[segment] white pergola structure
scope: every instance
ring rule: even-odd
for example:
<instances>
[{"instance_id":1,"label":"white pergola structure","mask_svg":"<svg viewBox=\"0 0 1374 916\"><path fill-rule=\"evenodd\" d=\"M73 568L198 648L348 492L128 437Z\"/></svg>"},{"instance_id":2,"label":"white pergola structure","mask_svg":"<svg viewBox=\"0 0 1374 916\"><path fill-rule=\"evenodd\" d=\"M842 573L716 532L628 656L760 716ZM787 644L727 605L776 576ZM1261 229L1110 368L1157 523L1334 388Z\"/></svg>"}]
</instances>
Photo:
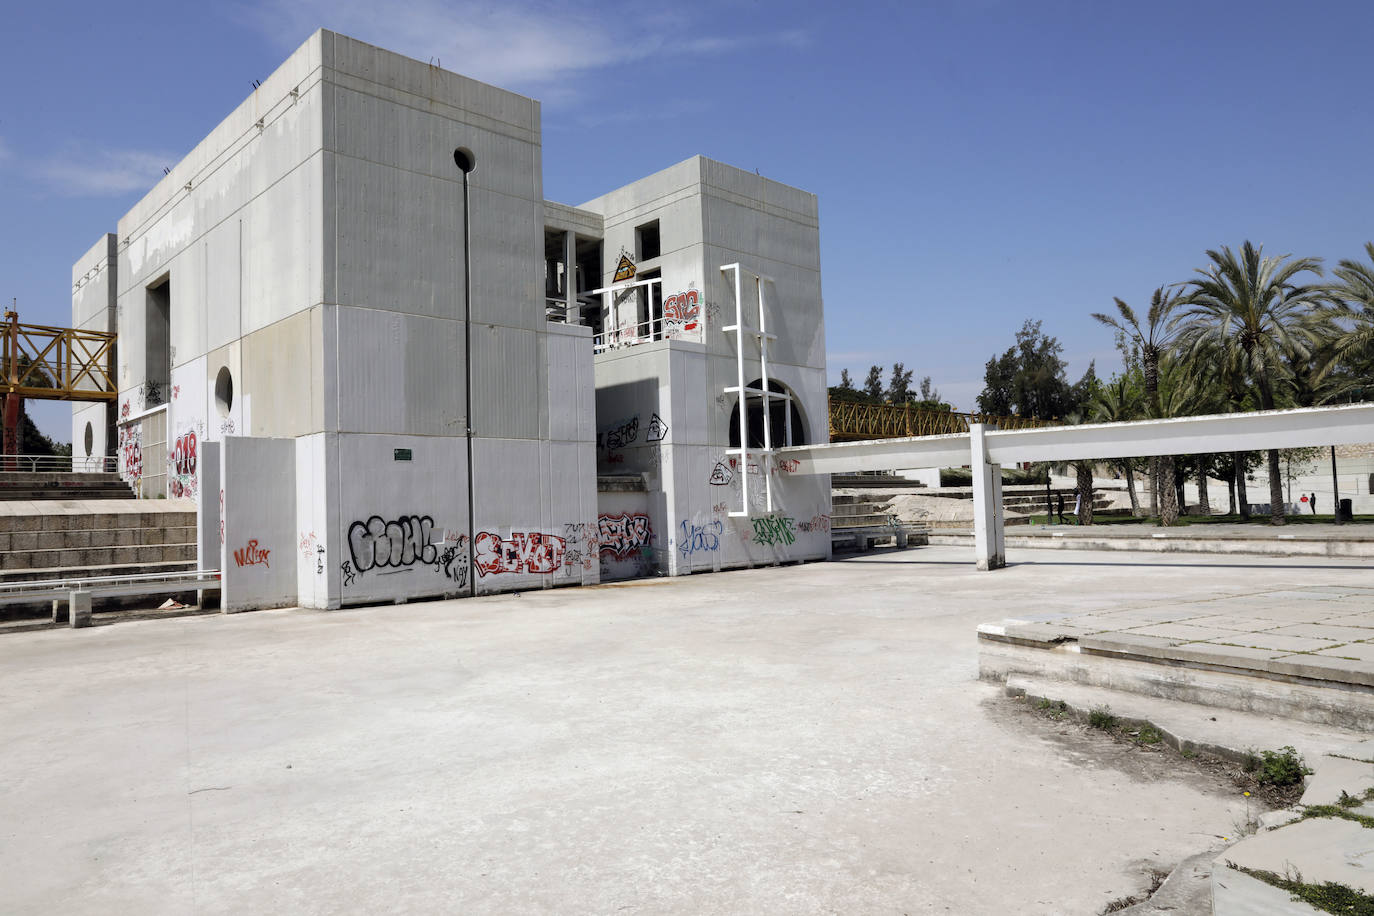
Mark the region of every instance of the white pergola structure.
<instances>
[{"instance_id":1,"label":"white pergola structure","mask_svg":"<svg viewBox=\"0 0 1374 916\"><path fill-rule=\"evenodd\" d=\"M967 434L871 440L776 449L778 456L802 461L797 473L825 474L910 467L971 467L973 479L975 550L978 570L992 570L1005 566L1004 533L1000 467L1021 462L1044 462L1242 451L1351 444L1374 442L1374 403L1339 406L1214 415L1118 423L1047 427L1004 431L974 423Z\"/></svg>"}]
</instances>

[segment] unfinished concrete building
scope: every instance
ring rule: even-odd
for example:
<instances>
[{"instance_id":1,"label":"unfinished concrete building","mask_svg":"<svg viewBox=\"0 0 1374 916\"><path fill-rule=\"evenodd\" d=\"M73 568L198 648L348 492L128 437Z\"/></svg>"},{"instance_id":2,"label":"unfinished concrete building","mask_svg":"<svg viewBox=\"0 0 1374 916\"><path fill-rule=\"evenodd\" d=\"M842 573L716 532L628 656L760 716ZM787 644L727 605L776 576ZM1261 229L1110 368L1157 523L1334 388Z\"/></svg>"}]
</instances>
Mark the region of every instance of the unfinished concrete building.
<instances>
[{"instance_id":1,"label":"unfinished concrete building","mask_svg":"<svg viewBox=\"0 0 1374 916\"><path fill-rule=\"evenodd\" d=\"M118 407L112 421L100 405L73 410L76 454L119 454L121 472L146 497L196 500L202 568L220 568L225 609L293 605L322 608L433 596L594 583L606 578L687 572L829 556L829 482L771 454L784 444L826 441L826 388L816 197L698 156L574 208L543 200L539 102L327 31L314 35L178 164L73 267L73 322L118 331Z\"/></svg>"}]
</instances>

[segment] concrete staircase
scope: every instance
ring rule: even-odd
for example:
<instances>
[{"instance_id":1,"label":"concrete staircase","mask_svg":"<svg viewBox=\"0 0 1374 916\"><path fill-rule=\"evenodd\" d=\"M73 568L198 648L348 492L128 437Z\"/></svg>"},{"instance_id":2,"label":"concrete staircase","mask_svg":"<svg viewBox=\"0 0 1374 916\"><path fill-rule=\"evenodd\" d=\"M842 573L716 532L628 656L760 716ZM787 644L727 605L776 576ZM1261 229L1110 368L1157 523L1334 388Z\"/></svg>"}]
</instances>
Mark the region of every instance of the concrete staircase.
<instances>
[{"instance_id":1,"label":"concrete staircase","mask_svg":"<svg viewBox=\"0 0 1374 916\"><path fill-rule=\"evenodd\" d=\"M831 526L832 546L868 549L880 540L892 539L898 547L906 546L914 539L916 543L925 544L929 532L923 525L900 522L891 511L889 500L880 496L832 495Z\"/></svg>"},{"instance_id":2,"label":"concrete staircase","mask_svg":"<svg viewBox=\"0 0 1374 916\"><path fill-rule=\"evenodd\" d=\"M128 499L134 496L131 487L115 473L32 472L0 471L0 500L97 499Z\"/></svg>"},{"instance_id":3,"label":"concrete staircase","mask_svg":"<svg viewBox=\"0 0 1374 916\"><path fill-rule=\"evenodd\" d=\"M186 501L103 501L76 501L39 508L21 503L0 503L0 574L0 583L64 578L194 570L197 566L196 515L193 505Z\"/></svg>"}]
</instances>

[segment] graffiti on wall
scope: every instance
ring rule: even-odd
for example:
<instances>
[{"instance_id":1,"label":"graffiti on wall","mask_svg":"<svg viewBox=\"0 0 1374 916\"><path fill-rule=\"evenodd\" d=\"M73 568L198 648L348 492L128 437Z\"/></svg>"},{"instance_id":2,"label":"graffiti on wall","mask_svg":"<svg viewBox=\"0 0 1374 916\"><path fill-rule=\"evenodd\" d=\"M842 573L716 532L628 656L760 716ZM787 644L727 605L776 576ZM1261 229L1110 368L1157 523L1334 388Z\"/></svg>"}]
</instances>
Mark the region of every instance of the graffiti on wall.
<instances>
[{"instance_id":1,"label":"graffiti on wall","mask_svg":"<svg viewBox=\"0 0 1374 916\"><path fill-rule=\"evenodd\" d=\"M662 420L657 413L653 413L646 431L646 442L659 442L666 438L668 431L668 426Z\"/></svg>"},{"instance_id":2,"label":"graffiti on wall","mask_svg":"<svg viewBox=\"0 0 1374 916\"><path fill-rule=\"evenodd\" d=\"M610 450L621 449L633 443L638 439L639 429L639 419L637 416L626 420L618 421L602 433L598 434L598 448L604 448Z\"/></svg>"},{"instance_id":3,"label":"graffiti on wall","mask_svg":"<svg viewBox=\"0 0 1374 916\"><path fill-rule=\"evenodd\" d=\"M513 532L507 540L492 532L480 532L474 540L474 562L480 576L504 574L550 574L562 567L566 548L566 539L541 532Z\"/></svg>"},{"instance_id":4,"label":"graffiti on wall","mask_svg":"<svg viewBox=\"0 0 1374 916\"><path fill-rule=\"evenodd\" d=\"M390 520L374 515L364 521L353 521L348 530L349 559L340 565L344 587L350 587L360 576L375 570L377 575L407 572L417 567L429 567L460 587L465 586L470 578L466 535L445 529L435 537L435 524L430 516L406 515ZM323 545L317 547L317 572L323 572ZM302 551L306 551L310 542L302 539Z\"/></svg>"},{"instance_id":5,"label":"graffiti on wall","mask_svg":"<svg viewBox=\"0 0 1374 916\"><path fill-rule=\"evenodd\" d=\"M828 532L830 529L830 515L818 515L807 521L798 522L796 526L798 531L806 533Z\"/></svg>"},{"instance_id":6,"label":"graffiti on wall","mask_svg":"<svg viewBox=\"0 0 1374 916\"><path fill-rule=\"evenodd\" d=\"M774 515L756 517L752 519L753 533L753 540L761 545L784 546L793 544L796 539L795 534L794 519L790 517Z\"/></svg>"},{"instance_id":7,"label":"graffiti on wall","mask_svg":"<svg viewBox=\"0 0 1374 916\"><path fill-rule=\"evenodd\" d=\"M712 486L727 486L733 481L734 477L733 465L734 461L732 458L727 465L726 459L723 459L715 464L710 475L709 482Z\"/></svg>"},{"instance_id":8,"label":"graffiti on wall","mask_svg":"<svg viewBox=\"0 0 1374 916\"><path fill-rule=\"evenodd\" d=\"M375 569L404 571L418 564L434 565L439 557L437 549L429 540L435 524L429 516L404 516L390 521L375 515L364 521L354 521L350 527L347 538L354 571L359 575Z\"/></svg>"},{"instance_id":9,"label":"graffiti on wall","mask_svg":"<svg viewBox=\"0 0 1374 916\"><path fill-rule=\"evenodd\" d=\"M118 445L121 477L133 483L137 483L141 479L143 467L141 445L141 425L120 426Z\"/></svg>"},{"instance_id":10,"label":"graffiti on wall","mask_svg":"<svg viewBox=\"0 0 1374 916\"><path fill-rule=\"evenodd\" d=\"M724 529L723 523L719 520L713 520L699 525L684 519L680 524L677 548L685 560L701 552L715 552L719 547L720 537Z\"/></svg>"},{"instance_id":11,"label":"graffiti on wall","mask_svg":"<svg viewBox=\"0 0 1374 916\"><path fill-rule=\"evenodd\" d=\"M148 380L143 384L139 390L143 408L146 409L163 404L164 398L160 383L154 380Z\"/></svg>"},{"instance_id":12,"label":"graffiti on wall","mask_svg":"<svg viewBox=\"0 0 1374 916\"><path fill-rule=\"evenodd\" d=\"M608 553L619 559L627 559L651 547L653 536L650 518L644 513L622 513L618 515L604 514L598 515L598 538L601 553Z\"/></svg>"},{"instance_id":13,"label":"graffiti on wall","mask_svg":"<svg viewBox=\"0 0 1374 916\"><path fill-rule=\"evenodd\" d=\"M235 549L233 553L236 562L239 567L259 565L270 567L269 556L271 550L260 547L258 539L250 539L245 547L241 549Z\"/></svg>"},{"instance_id":14,"label":"graffiti on wall","mask_svg":"<svg viewBox=\"0 0 1374 916\"><path fill-rule=\"evenodd\" d=\"M590 523L566 523L564 527L565 550L562 571L565 576L571 576L579 567L584 571L590 571L598 559L599 541L598 525Z\"/></svg>"},{"instance_id":15,"label":"graffiti on wall","mask_svg":"<svg viewBox=\"0 0 1374 916\"><path fill-rule=\"evenodd\" d=\"M663 334L665 338L680 338L687 335L700 336L700 292L694 288L684 292L672 295L665 299L663 305Z\"/></svg>"},{"instance_id":16,"label":"graffiti on wall","mask_svg":"<svg viewBox=\"0 0 1374 916\"><path fill-rule=\"evenodd\" d=\"M198 483L197 470L197 437L195 431L191 430L178 437L173 444L170 457L173 471L168 482L169 493L173 498L194 497L196 492Z\"/></svg>"}]
</instances>

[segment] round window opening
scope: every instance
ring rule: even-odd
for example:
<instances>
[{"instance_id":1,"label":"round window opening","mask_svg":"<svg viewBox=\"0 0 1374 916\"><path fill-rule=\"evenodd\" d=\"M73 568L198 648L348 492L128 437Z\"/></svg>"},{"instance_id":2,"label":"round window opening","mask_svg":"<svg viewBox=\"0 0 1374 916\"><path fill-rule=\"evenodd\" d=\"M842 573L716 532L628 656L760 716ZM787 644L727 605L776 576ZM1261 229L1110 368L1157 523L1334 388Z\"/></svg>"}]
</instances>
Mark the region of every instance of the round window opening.
<instances>
[{"instance_id":1,"label":"round window opening","mask_svg":"<svg viewBox=\"0 0 1374 916\"><path fill-rule=\"evenodd\" d=\"M222 417L228 417L233 406L234 389L232 375L228 367L221 367L217 375L215 383L215 396L218 413Z\"/></svg>"},{"instance_id":2,"label":"round window opening","mask_svg":"<svg viewBox=\"0 0 1374 916\"><path fill-rule=\"evenodd\" d=\"M93 425L88 421L85 426L83 440L85 455L89 457L92 453L94 443L93 430Z\"/></svg>"}]
</instances>

